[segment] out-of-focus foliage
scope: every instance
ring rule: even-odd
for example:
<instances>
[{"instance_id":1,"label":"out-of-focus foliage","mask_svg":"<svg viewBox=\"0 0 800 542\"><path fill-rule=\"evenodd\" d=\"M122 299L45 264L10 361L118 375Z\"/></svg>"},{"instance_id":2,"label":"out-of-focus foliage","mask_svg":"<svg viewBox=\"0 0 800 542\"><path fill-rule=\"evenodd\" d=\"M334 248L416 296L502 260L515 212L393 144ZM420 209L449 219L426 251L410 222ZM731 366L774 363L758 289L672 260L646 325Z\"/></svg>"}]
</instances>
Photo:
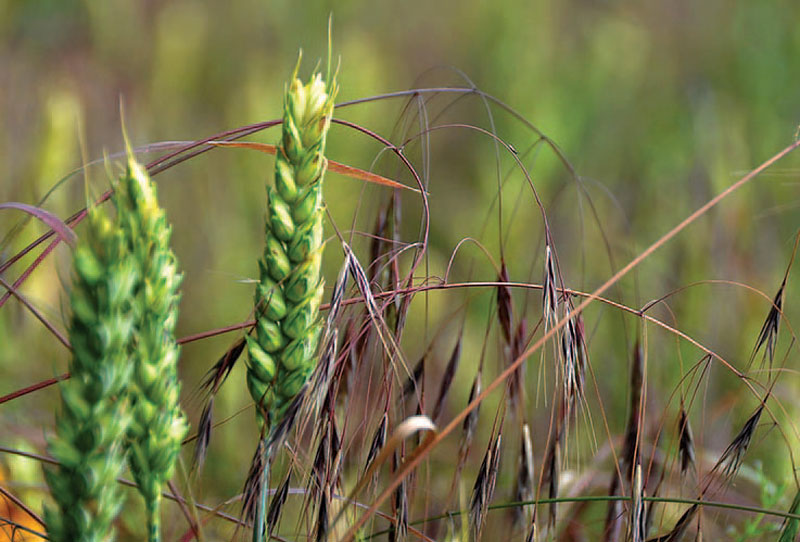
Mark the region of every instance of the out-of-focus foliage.
<instances>
[{"instance_id":1,"label":"out-of-focus foliage","mask_svg":"<svg viewBox=\"0 0 800 542\"><path fill-rule=\"evenodd\" d=\"M516 148L545 204L568 286L588 291L637 252L748 170L792 141L800 121L800 4L796 0L694 1L551 0L502 2L463 0L389 2L193 1L0 0L0 200L38 203L59 180L83 163L81 145L90 160L123 150L119 102L135 147L159 141L195 140L228 129L281 116L283 89L301 47L308 65L326 56L328 15L332 13L334 58L341 57L339 102L402 89L474 85L515 108L557 144L583 181L582 193L549 149L540 146L530 152L536 134L495 108L495 132ZM219 149L156 176L162 203L173 226L173 245L185 275L178 336L248 319L263 237L264 183L272 177L273 158L250 151ZM635 307L695 280L724 279L745 282L772 296L780 284L800 218L800 159L794 156L732 197L647 262L608 295ZM497 258L495 147L489 137L451 127L430 134L431 273L441 274L458 240L478 236ZM679 327L743 366L770 305L763 298L734 287L707 284L670 300ZM13 299L0 310L0 395L64 371L70 355ZM540 282L543 252L541 225L527 184L517 172L503 192L505 252L512 280ZM626 361L638 323L605 309L586 313L593 366L616 368L597 375L606 408L624 420ZM249 413L219 428L205 468L204 502L215 503L239 492L254 443L241 435L255 435ZM57 391L52 388L0 406L0 445L21 439L43 448L43 428L51 428ZM21 289L51 320L63 326L69 252L60 247ZM423 127L401 99L337 110L336 114L384 135L415 136ZM202 403L195 391L203 375L234 339L224 336L183 346L180 366L185 407L194 424ZM353 130L334 125L329 135L329 158L368 170L381 147ZM411 360L422 351L428 309L427 341L449 311L447 293L413 309L404 345ZM329 174L325 204L347 236L363 189L359 182ZM492 127L479 98L439 97L431 103L431 123L460 122ZM651 377L669 378L671 389L677 385L679 352L693 363L700 354L662 336L649 353ZM42 206L64 218L83 206L87 196L83 174L74 175L54 190ZM745 418L756 401L735 403L743 385L721 370L707 400L718 409L735 404ZM216 401L220 420L249 403L240 366ZM456 259L453 279L495 279L484 258L471 276L466 262L476 251L465 247ZM367 187L354 228L369 232L382 189ZM420 212L419 198L404 198L404 240L415 240ZM33 222L0 250L1 263L44 230ZM86 172L91 196L109 187L102 161ZM411 182L393 160L381 154L380 172ZM326 251L325 276L333 277L341 256L334 246ZM470 309L476 326L485 325L488 297ZM465 400L470 379L458 376L454 401ZM5 235L21 217L0 214L0 235ZM13 281L34 256L27 256L3 275ZM426 172L417 139L408 148L421 172ZM790 377L775 392L791 398L798 383ZM519 295L515 302L539 308L539 294ZM769 476L785 476L787 457L781 456ZM279 132L272 129L254 138L274 144ZM515 163L505 154L499 172L504 175ZM799 315L792 297L785 302L788 316ZM727 436L703 444L721 450ZM601 218L603 233L598 229L588 197ZM668 311L653 313L674 324ZM141 528L132 520L127 525L135 535ZM465 347L480 347L480 336Z\"/></svg>"}]
</instances>

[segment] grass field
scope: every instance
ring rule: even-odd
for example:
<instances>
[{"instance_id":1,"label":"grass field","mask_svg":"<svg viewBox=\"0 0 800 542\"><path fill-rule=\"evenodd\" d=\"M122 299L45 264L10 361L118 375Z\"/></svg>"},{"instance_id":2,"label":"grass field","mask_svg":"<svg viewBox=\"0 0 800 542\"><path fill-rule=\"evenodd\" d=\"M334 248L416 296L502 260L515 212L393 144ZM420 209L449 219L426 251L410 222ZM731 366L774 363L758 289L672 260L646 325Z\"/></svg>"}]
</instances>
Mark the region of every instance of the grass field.
<instances>
[{"instance_id":1,"label":"grass field","mask_svg":"<svg viewBox=\"0 0 800 542\"><path fill-rule=\"evenodd\" d=\"M263 342L254 325L268 296L254 299L255 285L277 280L265 254L265 232L288 250L292 233L275 222L275 153L281 153L284 92L302 47L301 80L327 68L327 19L333 14L333 66L339 86L324 152L328 161L320 219L322 297L298 296L293 305L319 305L319 343L310 362L317 366L284 441L272 449L268 503L284 503L268 523L277 539L558 540L796 540L800 441L794 262L800 214L798 151L800 8L791 1L678 3L516 2L499 7L469 1L376 6L354 1L299 8L287 2L206 5L200 2L25 2L0 0L0 161L5 167L0 189L0 501L0 540L37 540L44 506L53 504L41 468L52 459L46 442L56 431L60 379L70 368L70 293L74 287L72 229L80 242L90 235L80 210L109 190L125 168L123 121L139 162L150 172L172 233L169 241L182 275L176 327L180 404L191 425L161 510L164 540L222 540L251 537L250 525L240 525L243 493L265 424L246 381L254 360L246 335ZM123 486L126 502L115 522L119 540L146 540L145 507L134 489ZM206 144L228 139L252 146ZM115 221L114 204L98 206ZM303 252L291 265L312 265ZM268 320L284 327L283 313Z\"/></svg>"}]
</instances>

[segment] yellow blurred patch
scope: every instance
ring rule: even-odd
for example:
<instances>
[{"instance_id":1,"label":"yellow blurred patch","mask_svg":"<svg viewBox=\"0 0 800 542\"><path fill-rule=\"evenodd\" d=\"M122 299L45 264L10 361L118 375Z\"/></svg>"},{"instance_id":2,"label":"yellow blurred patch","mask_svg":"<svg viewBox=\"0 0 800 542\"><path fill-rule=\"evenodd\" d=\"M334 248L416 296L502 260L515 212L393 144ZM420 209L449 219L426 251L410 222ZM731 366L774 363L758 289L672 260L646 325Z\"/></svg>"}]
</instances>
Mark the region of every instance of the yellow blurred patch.
<instances>
[{"instance_id":1,"label":"yellow blurred patch","mask_svg":"<svg viewBox=\"0 0 800 542\"><path fill-rule=\"evenodd\" d=\"M26 542L43 540L47 540L40 536L33 534L25 529L27 529L38 532L43 532L43 527L37 520L30 516L27 512L3 495L0 495L0 542ZM4 466L0 464L0 485L5 486L5 482L8 478L8 474Z\"/></svg>"}]
</instances>

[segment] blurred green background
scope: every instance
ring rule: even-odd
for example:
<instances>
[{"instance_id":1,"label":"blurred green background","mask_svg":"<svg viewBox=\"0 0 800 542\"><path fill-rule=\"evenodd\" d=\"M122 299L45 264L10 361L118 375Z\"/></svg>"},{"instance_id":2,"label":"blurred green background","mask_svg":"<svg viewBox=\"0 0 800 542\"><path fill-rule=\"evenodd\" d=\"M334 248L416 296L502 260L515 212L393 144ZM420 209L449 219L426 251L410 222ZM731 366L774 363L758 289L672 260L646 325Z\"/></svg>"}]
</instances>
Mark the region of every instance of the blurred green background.
<instances>
[{"instance_id":1,"label":"blurred green background","mask_svg":"<svg viewBox=\"0 0 800 542\"><path fill-rule=\"evenodd\" d=\"M239 126L280 117L283 88L303 48L303 76L327 56L327 19L332 13L334 59L341 58L339 102L410 88L474 86L510 105L556 143L579 176L575 180L554 155L529 128L496 106L490 118L479 96L426 95L424 118L419 100L399 98L340 109L336 114L401 143L410 136L409 155L429 183L432 218L428 275L441 278L458 240L474 236L498 262L497 177L509 175L503 193L503 245L512 281L541 282L542 223L528 185L506 151L498 161L491 138L459 127L433 131L429 142L416 136L426 124L466 123L490 129L517 149L547 210L566 286L588 291L701 204L792 141L800 123L800 4L794 0L633 2L612 0L337 2L242 1L144 1L0 0L0 200L38 203L59 180L84 162L123 150L119 102L133 145L197 139ZM257 258L263 241L264 185L271 176L272 158L250 151L221 148L158 175L160 198L174 226L173 243L186 276L178 334L185 335L242 321L248 317ZM800 155L795 154L724 202L626 278L608 295L634 308L684 285L707 279L738 281L774 296L788 264L800 216ZM670 299L670 310L655 308L651 313L683 330L743 368L770 302L740 287L718 284L693 287ZM66 370L68 354L13 298L0 311L0 395ZM613 433L624 427L628 357L639 324L606 308L592 308L585 317L592 361ZM698 418L701 447L719 452L758 403L730 373L715 367ZM220 429L210 453L201 499L216 502L238 492L256 438L249 412ZM388 192L329 174L325 198L332 217L365 257L376 208ZM52 425L56 393L54 387L0 406L0 445L44 451L43 435ZM654 413L676 414L669 396L678 386L680 356L687 367L701 356L662 331L647 329L650 378L663 385L652 394ZM374 141L350 129L334 125L329 138L330 158L412 183L410 175ZM20 289L53 321L63 328L70 256L63 246ZM439 293L415 303L402 347L414 361L467 294ZM228 335L185 346L181 363L186 408L195 421L202 404L196 391L203 374L235 338ZM457 375L450 416L465 402L494 293L476 290L468 312L467 367ZM59 186L42 206L62 217L69 216L87 200L84 176L78 173ZM495 280L496 273L481 252L467 245L456 258L450 280ZM217 420L249 404L238 371L217 403ZM407 242L419 240L420 198L405 194L402 239ZM2 247L2 262L45 230L39 223L32 223ZM540 294L516 292L516 310L535 324L540 314ZM771 478L788 477L787 455L762 446L757 455L781 459L768 465ZM787 371L775 393L789 406L796 402L797 374ZM109 185L103 163L87 169L90 194L97 195ZM327 249L326 271L331 285L342 257L333 245ZM21 216L9 211L0 214L0 236L8 233ZM445 359L457 329L451 324L436 351ZM784 336L776 363L797 367L796 352L782 358L789 340ZM32 256L13 266L2 278L14 281ZM36 470L27 468L16 477L38 484ZM274 129L251 139L274 143L279 133ZM797 315L790 277L787 316ZM797 451L797 436L785 418L785 431ZM753 378L764 382L769 375L755 371Z\"/></svg>"}]
</instances>

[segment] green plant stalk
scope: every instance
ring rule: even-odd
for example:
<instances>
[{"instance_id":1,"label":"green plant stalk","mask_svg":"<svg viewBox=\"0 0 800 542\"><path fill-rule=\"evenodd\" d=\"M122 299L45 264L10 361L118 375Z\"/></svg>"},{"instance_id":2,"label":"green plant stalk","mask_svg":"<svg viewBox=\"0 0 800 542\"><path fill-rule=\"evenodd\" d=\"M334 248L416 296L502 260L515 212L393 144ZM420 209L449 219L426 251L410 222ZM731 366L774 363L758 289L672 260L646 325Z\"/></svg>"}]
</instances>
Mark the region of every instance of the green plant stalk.
<instances>
[{"instance_id":1,"label":"green plant stalk","mask_svg":"<svg viewBox=\"0 0 800 542\"><path fill-rule=\"evenodd\" d=\"M158 205L156 189L143 167L137 163L129 151L127 169L116 188L113 201L117 209L119 223L138 273L132 297L133 333L130 349L133 372L128 392L132 413L132 422L128 428L127 445L131 470L145 501L149 542L160 542L160 507L162 486L172 477L182 440L188 432L188 425L178 402L180 388L177 375L178 348L174 334L177 318L179 297L178 288L183 277L178 273L176 259L169 245L171 233L164 211Z\"/></svg>"},{"instance_id":2,"label":"green plant stalk","mask_svg":"<svg viewBox=\"0 0 800 542\"><path fill-rule=\"evenodd\" d=\"M259 261L260 276L255 295L256 318L255 335L246 337L248 350L247 381L249 391L256 404L256 413L263 440L268 440L270 429L284 417L286 410L313 371L321 327L318 314L324 287L320 272L323 226L322 184L327 161L324 156L326 137L332 115L336 86L335 80L329 76L326 83L318 73L305 85L296 77L300 61L285 92L282 137L276 155L274 185L267 188L268 216L265 225L266 241L264 255ZM254 528L254 540L260 541L262 537L267 477L262 477L262 495L258 502L257 524ZM266 443L262 441L264 468L268 470L269 458Z\"/></svg>"},{"instance_id":3,"label":"green plant stalk","mask_svg":"<svg viewBox=\"0 0 800 542\"><path fill-rule=\"evenodd\" d=\"M74 279L70 297L72 310L69 333L73 354L69 367L71 378L60 385L62 408L56 420L56 433L49 441L49 452L60 466L45 469L45 477L57 506L45 508L45 521L51 542L100 542L113 538L111 525L123 502L116 480L124 464L123 438L129 423L128 400L125 392L132 368L128 361L128 343L131 330L130 298L137 279L137 271L120 230L95 206L88 212L88 229L77 245L74 255Z\"/></svg>"}]
</instances>

